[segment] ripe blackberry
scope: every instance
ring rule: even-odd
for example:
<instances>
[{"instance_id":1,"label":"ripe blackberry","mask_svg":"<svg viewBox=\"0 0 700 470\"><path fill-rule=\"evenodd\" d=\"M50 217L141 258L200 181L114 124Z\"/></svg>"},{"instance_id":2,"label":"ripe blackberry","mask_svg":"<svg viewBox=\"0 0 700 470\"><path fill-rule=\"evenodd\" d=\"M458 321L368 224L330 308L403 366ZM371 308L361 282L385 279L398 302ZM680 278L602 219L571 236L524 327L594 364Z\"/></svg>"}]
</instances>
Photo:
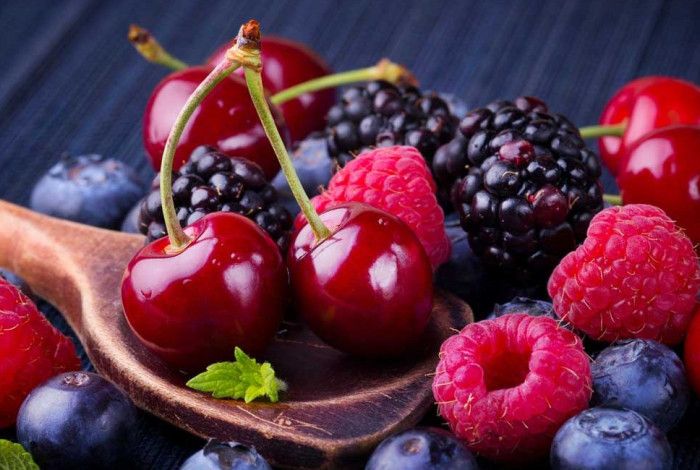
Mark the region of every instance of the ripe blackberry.
<instances>
[{"instance_id":1,"label":"ripe blackberry","mask_svg":"<svg viewBox=\"0 0 700 470\"><path fill-rule=\"evenodd\" d=\"M356 155L369 148L382 146L405 145L416 147L430 165L437 149L452 139L456 133L458 121L450 111L449 104L435 93L423 94L418 88L411 86L398 86L382 81L375 81L360 87L353 87L345 90L339 103L331 108L327 116L328 125L326 131L329 154L341 168ZM447 196L448 192L444 190L443 195Z\"/></svg>"},{"instance_id":2,"label":"ripe blackberry","mask_svg":"<svg viewBox=\"0 0 700 470\"><path fill-rule=\"evenodd\" d=\"M521 283L530 283L547 277L560 259L584 240L588 226L593 216L603 208L602 187L598 179L601 173L601 166L595 153L586 147L576 127L562 115L549 113L546 104L533 97L519 97L514 102L498 101L470 112L460 123L460 135L437 151L432 168L437 179L444 183L461 177L452 188L453 202L460 215L462 226L468 234L471 247L483 260L485 265Z\"/></svg>"},{"instance_id":3,"label":"ripe blackberry","mask_svg":"<svg viewBox=\"0 0 700 470\"><path fill-rule=\"evenodd\" d=\"M209 213L220 211L239 213L254 221L270 235L283 252L288 248L292 219L287 209L277 202L277 193L273 186L268 183L261 168L253 162L242 158L230 157L210 147L202 146L193 151L188 162L173 174L173 195L180 225L184 227L191 224ZM139 217L139 230L153 240L166 236L159 189L159 180L158 175L153 181L151 193L142 201Z\"/></svg>"}]
</instances>

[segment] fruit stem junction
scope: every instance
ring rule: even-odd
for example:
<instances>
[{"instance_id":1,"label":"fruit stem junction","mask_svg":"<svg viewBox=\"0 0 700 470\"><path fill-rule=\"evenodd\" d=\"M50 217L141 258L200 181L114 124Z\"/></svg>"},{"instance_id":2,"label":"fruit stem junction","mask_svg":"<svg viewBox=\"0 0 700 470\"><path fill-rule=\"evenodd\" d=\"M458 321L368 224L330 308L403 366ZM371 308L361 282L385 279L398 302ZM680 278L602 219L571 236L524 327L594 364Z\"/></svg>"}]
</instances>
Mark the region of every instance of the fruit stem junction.
<instances>
[{"instance_id":1,"label":"fruit stem junction","mask_svg":"<svg viewBox=\"0 0 700 470\"><path fill-rule=\"evenodd\" d=\"M596 125L584 127L579 129L582 138L586 139L602 137L622 137L626 128L626 122L621 124L609 125Z\"/></svg>"},{"instance_id":2,"label":"fruit stem junction","mask_svg":"<svg viewBox=\"0 0 700 470\"><path fill-rule=\"evenodd\" d=\"M314 234L317 241L323 240L331 234L329 229L323 223L310 201L298 177L270 110L265 94L261 78L262 62L260 52L259 30L257 30L257 41L250 41L246 44L237 44L227 52L227 57L235 58L243 65L246 81L250 95L266 134L277 157L283 172L293 194L308 222Z\"/></svg>"},{"instance_id":3,"label":"fruit stem junction","mask_svg":"<svg viewBox=\"0 0 700 470\"><path fill-rule=\"evenodd\" d=\"M155 38L151 35L149 31L135 24L129 26L128 39L140 55L150 62L161 65L176 71L184 69L189 65L168 53Z\"/></svg>"},{"instance_id":4,"label":"fruit stem junction","mask_svg":"<svg viewBox=\"0 0 700 470\"><path fill-rule=\"evenodd\" d=\"M374 66L328 75L307 81L296 85L281 91L271 97L270 100L274 105L279 105L296 98L304 94L317 91L328 88L333 88L359 82L379 80L383 80L392 83L403 83L416 86L418 82L408 69L385 58L381 60Z\"/></svg>"},{"instance_id":5,"label":"fruit stem junction","mask_svg":"<svg viewBox=\"0 0 700 470\"><path fill-rule=\"evenodd\" d=\"M211 91L223 80L241 66L240 62L227 53L225 58L221 61L197 87L187 100L177 117L166 142L160 170L160 192L165 224L170 241L170 250L177 251L184 249L191 240L185 233L178 221L172 191L172 180L174 156L182 134L192 114ZM244 29L255 20L251 20L241 27L234 47L228 51L241 47L240 44L247 44L248 40L245 35L248 30Z\"/></svg>"}]
</instances>

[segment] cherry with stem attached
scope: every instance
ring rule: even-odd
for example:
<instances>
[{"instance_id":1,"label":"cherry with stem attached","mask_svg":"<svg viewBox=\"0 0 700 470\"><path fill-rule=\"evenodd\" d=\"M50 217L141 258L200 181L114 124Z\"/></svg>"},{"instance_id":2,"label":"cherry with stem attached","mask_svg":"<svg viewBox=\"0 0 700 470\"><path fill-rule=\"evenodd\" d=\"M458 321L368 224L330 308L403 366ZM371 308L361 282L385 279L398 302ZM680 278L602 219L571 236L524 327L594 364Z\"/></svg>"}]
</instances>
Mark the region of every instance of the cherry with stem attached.
<instances>
[{"instance_id":1,"label":"cherry with stem attached","mask_svg":"<svg viewBox=\"0 0 700 470\"><path fill-rule=\"evenodd\" d=\"M236 346L251 354L259 354L275 335L287 303L288 288L285 264L274 241L252 221L240 215L220 212L207 215L183 230L179 225L172 194L172 171L177 146L190 118L207 95L241 64L235 57L246 49L257 29L249 22L241 28L236 44L227 55L196 88L179 112L165 145L160 172L163 213L168 236L150 243L136 254L125 271L121 289L125 317L131 329L146 348L177 369L197 372L213 362L229 359Z\"/></svg>"},{"instance_id":2,"label":"cherry with stem attached","mask_svg":"<svg viewBox=\"0 0 700 470\"><path fill-rule=\"evenodd\" d=\"M295 306L298 312L316 334L333 347L354 355L372 357L396 357L405 352L420 339L430 318L433 291L431 265L423 248L413 231L396 217L369 206L355 203L340 206L320 214L316 213L301 185L265 100L260 70L262 66L259 48L252 47L243 63L245 78L255 107L293 193L309 223L296 236L289 251L287 262Z\"/></svg>"}]
</instances>

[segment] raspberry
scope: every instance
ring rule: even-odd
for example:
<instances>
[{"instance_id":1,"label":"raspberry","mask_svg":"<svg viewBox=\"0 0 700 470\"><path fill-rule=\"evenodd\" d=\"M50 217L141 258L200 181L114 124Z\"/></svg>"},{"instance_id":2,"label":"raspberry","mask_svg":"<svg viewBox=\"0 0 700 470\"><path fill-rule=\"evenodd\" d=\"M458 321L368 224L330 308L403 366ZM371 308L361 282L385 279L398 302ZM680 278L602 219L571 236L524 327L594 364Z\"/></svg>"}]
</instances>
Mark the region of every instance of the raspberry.
<instances>
[{"instance_id":1,"label":"raspberry","mask_svg":"<svg viewBox=\"0 0 700 470\"><path fill-rule=\"evenodd\" d=\"M568 419L587 407L592 392L590 364L579 337L559 326L556 320L542 316L538 317L518 313L467 325L460 333L449 338L443 343L433 385L433 392L441 416L447 420L451 429L473 451L487 458L498 461L532 460L546 455L553 437L560 426Z\"/></svg>"},{"instance_id":2,"label":"raspberry","mask_svg":"<svg viewBox=\"0 0 700 470\"><path fill-rule=\"evenodd\" d=\"M450 243L444 228L444 215L435 195L436 185L423 158L416 148L407 146L392 146L379 148L361 154L336 173L331 180L327 191L312 199L314 207L321 212L346 202L363 202L388 212L398 217L414 230L426 251L434 268L447 260L450 254ZM300 228L307 222L301 213L295 221L295 229Z\"/></svg>"},{"instance_id":3,"label":"raspberry","mask_svg":"<svg viewBox=\"0 0 700 470\"><path fill-rule=\"evenodd\" d=\"M661 209L650 205L637 204L610 208L601 212L592 219L585 242L576 250L565 257L553 272L548 284L548 291L553 300L555 312L594 339L612 342L618 339L631 338L653 339L671 345L679 343L686 332L696 305L696 296L700 287L700 268L690 240Z\"/></svg>"},{"instance_id":4,"label":"raspberry","mask_svg":"<svg viewBox=\"0 0 700 470\"><path fill-rule=\"evenodd\" d=\"M61 372L80 369L80 364L73 343L52 326L48 322L39 312L34 304L14 286L0 278L0 428L14 425L20 405L31 390L49 378Z\"/></svg>"}]
</instances>

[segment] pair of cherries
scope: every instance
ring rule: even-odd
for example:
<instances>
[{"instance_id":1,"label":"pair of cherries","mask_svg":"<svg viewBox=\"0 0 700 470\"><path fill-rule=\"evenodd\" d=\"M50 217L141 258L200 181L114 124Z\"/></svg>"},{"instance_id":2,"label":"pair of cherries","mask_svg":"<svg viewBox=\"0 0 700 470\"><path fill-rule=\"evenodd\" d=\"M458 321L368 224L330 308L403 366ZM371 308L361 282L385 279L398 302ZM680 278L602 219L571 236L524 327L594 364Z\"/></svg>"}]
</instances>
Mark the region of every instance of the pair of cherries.
<instances>
[{"instance_id":1,"label":"pair of cherries","mask_svg":"<svg viewBox=\"0 0 700 470\"><path fill-rule=\"evenodd\" d=\"M244 157L260 165L269 179L280 170L275 155L256 116L242 75L236 74L228 77L202 102L198 111L190 120L176 152L175 169L183 165L193 150L200 145L213 145L223 152ZM145 147L155 170L159 169L166 141L178 113L194 90L223 58L230 45L225 43L202 66L188 67L179 61L170 58L169 64L180 69L165 77L153 91L145 110L143 124L143 139ZM299 84L331 73L329 66L314 52L300 43L283 38L270 36L265 38L263 58L266 65L262 72L263 84L268 92L274 94ZM310 93L306 93L273 107L277 125L281 130L287 144L302 139L311 132L322 129L325 125L325 115L335 102L335 91L330 88ZM145 30L137 29L130 38L134 41L154 41Z\"/></svg>"},{"instance_id":2,"label":"pair of cherries","mask_svg":"<svg viewBox=\"0 0 700 470\"><path fill-rule=\"evenodd\" d=\"M700 243L700 159L697 154L700 147L700 86L671 77L651 76L632 81L619 90L607 104L601 117L601 129L617 129L618 136L607 136L600 139L600 154L607 166L616 177L624 204L647 203L660 207L681 226L695 243Z\"/></svg>"},{"instance_id":3,"label":"pair of cherries","mask_svg":"<svg viewBox=\"0 0 700 470\"><path fill-rule=\"evenodd\" d=\"M186 371L198 371L212 362L229 359L236 345L253 355L259 354L274 337L291 294L295 307L314 332L331 345L350 354L374 357L396 356L404 352L420 338L428 322L432 308L432 269L424 249L411 229L395 217L372 207L355 203L337 207L319 215L313 209L298 179L265 98L260 75L260 40L258 23L252 20L241 27L236 43L209 75L196 87L180 112L166 144L160 173L164 215L169 236L152 242L136 254L127 267L122 284L123 307L130 327L147 348L173 366ZM172 199L172 169L179 137L197 106L223 84L238 62L242 64L254 108L292 190L309 222L293 240L285 263L276 245L262 229L244 217L229 213L212 213L182 230L177 222Z\"/></svg>"}]
</instances>

